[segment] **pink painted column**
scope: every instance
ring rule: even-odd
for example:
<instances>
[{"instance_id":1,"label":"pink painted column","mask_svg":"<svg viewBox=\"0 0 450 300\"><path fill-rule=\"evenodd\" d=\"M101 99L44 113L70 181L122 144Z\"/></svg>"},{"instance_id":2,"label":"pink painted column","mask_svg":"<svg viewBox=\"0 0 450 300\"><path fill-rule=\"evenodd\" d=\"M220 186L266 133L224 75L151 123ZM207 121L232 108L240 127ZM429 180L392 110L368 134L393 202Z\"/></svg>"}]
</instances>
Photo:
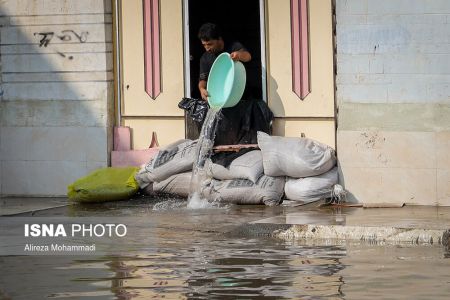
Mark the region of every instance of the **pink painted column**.
<instances>
[{"instance_id":1,"label":"pink painted column","mask_svg":"<svg viewBox=\"0 0 450 300\"><path fill-rule=\"evenodd\" d=\"M143 0L144 18L144 50L145 90L152 99L156 99L161 92L161 79L160 46L160 25L159 4L159 0Z\"/></svg>"},{"instance_id":2,"label":"pink painted column","mask_svg":"<svg viewBox=\"0 0 450 300\"><path fill-rule=\"evenodd\" d=\"M292 90L302 100L310 93L309 60L309 44L308 13L308 0L291 0L291 30L292 64Z\"/></svg>"}]
</instances>

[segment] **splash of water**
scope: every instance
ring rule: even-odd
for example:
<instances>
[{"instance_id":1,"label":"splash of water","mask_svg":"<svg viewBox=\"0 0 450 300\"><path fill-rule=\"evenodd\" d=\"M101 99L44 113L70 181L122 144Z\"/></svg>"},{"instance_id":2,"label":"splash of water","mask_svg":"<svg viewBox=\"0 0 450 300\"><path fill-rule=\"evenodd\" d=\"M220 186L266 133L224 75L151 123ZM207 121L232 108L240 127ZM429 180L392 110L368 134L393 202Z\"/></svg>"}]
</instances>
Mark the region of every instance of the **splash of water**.
<instances>
[{"instance_id":1,"label":"splash of water","mask_svg":"<svg viewBox=\"0 0 450 300\"><path fill-rule=\"evenodd\" d=\"M185 205L185 202L179 199L169 199L164 201L156 203L153 207L152 210L155 211L165 211L177 209L183 209Z\"/></svg>"},{"instance_id":2,"label":"splash of water","mask_svg":"<svg viewBox=\"0 0 450 300\"><path fill-rule=\"evenodd\" d=\"M187 206L188 209L209 209L214 208L214 205L205 199L200 196L199 192L195 192L191 194L190 194Z\"/></svg>"},{"instance_id":3,"label":"splash of water","mask_svg":"<svg viewBox=\"0 0 450 300\"><path fill-rule=\"evenodd\" d=\"M210 109L207 114L198 140L194 163L193 166L192 176L190 188L190 194L188 198L188 208L194 209L205 208L210 208L214 207L214 204L208 202L208 200L201 197L201 186L208 178L206 170L211 162L210 158L212 154L215 137L215 134L220 114L220 110Z\"/></svg>"}]
</instances>

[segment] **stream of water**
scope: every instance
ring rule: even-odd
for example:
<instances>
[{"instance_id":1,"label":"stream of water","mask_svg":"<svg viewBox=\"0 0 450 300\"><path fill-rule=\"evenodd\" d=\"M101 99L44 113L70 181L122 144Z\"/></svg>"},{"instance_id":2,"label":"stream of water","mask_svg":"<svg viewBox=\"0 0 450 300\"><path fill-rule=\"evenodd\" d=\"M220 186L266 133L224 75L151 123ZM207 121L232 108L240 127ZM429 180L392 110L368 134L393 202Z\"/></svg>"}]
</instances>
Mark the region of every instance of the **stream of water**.
<instances>
[{"instance_id":1,"label":"stream of water","mask_svg":"<svg viewBox=\"0 0 450 300\"><path fill-rule=\"evenodd\" d=\"M188 198L188 202L187 207L191 209L210 208L214 207L215 203L209 203L207 199L202 198L200 192L201 186L208 177L206 170L211 162L210 158L212 154L214 143L216 130L220 114L220 110L216 110L211 108L208 112L201 130L199 137L193 166L191 183L190 188L190 194Z\"/></svg>"}]
</instances>

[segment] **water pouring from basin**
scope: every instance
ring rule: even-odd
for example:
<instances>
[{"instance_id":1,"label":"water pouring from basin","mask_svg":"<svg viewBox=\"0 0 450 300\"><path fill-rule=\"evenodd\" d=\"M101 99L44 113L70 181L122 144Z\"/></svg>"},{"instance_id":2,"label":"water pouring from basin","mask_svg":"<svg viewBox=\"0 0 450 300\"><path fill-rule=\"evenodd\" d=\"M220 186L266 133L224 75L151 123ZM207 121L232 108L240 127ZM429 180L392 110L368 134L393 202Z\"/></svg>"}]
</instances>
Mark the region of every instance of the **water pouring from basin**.
<instances>
[{"instance_id":1,"label":"water pouring from basin","mask_svg":"<svg viewBox=\"0 0 450 300\"><path fill-rule=\"evenodd\" d=\"M206 199L202 199L201 194L201 185L207 178L206 171L210 162L210 158L212 154L214 143L216 129L219 118L219 114L220 110L210 109L207 114L198 140L192 172L189 197L188 198L188 203L187 207L192 209L207 208L211 208L212 206Z\"/></svg>"},{"instance_id":2,"label":"water pouring from basin","mask_svg":"<svg viewBox=\"0 0 450 300\"><path fill-rule=\"evenodd\" d=\"M201 198L201 185L207 178L206 169L211 162L210 158L212 154L214 144L216 128L219 121L221 108L234 107L241 99L244 92L246 81L246 73L245 68L242 63L233 61L228 53L222 53L215 60L210 72L207 85L208 95L209 93L208 102L211 108L208 112L201 130L197 145L196 154L193 167L190 191L188 202L188 208L209 208L213 206L205 200Z\"/></svg>"}]
</instances>

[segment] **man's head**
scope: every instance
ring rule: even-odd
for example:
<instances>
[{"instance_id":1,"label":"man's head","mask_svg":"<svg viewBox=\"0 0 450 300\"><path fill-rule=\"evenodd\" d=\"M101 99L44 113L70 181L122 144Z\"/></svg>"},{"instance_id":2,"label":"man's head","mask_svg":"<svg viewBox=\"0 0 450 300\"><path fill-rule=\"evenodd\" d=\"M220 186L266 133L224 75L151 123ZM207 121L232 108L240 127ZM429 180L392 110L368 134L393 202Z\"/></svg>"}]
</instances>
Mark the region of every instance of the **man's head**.
<instances>
[{"instance_id":1,"label":"man's head","mask_svg":"<svg viewBox=\"0 0 450 300\"><path fill-rule=\"evenodd\" d=\"M210 23L204 23L200 28L198 33L198 37L201 41L203 46L207 52L217 53L218 52L222 51L224 47L224 44L222 36L220 29L217 25Z\"/></svg>"}]
</instances>

